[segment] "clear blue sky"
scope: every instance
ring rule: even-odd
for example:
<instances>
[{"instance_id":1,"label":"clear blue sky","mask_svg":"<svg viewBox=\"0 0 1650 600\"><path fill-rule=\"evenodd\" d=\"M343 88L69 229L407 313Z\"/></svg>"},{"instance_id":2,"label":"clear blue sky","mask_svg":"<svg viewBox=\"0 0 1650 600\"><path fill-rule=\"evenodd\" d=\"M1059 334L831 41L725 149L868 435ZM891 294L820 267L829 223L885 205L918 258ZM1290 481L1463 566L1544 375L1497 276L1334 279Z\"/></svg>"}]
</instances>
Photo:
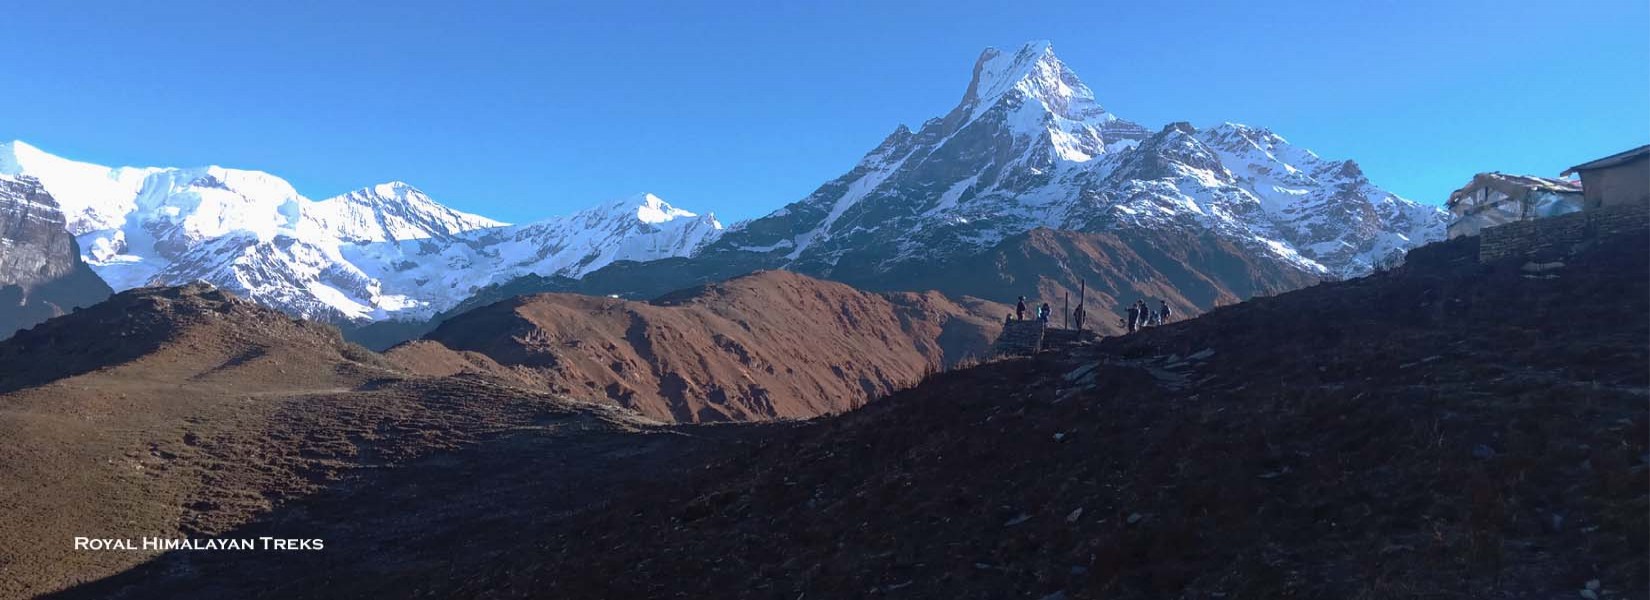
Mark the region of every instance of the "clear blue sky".
<instances>
[{"instance_id":1,"label":"clear blue sky","mask_svg":"<svg viewBox=\"0 0 1650 600\"><path fill-rule=\"evenodd\" d=\"M1154 128L1181 119L1201 126L1229 120L1264 126L1329 158L1356 158L1375 182L1410 198L1436 203L1479 170L1555 175L1567 166L1650 141L1650 1L1557 2L1108 2L866 2L38 2L12 3L4 17L9 58L0 73L0 138L19 138L63 156L99 163L174 166L220 165L273 171L315 199L398 178L455 207L518 223L647 190L685 208L715 211L727 221L756 216L804 196L849 168L896 126L942 115L959 100L980 49L1046 38L1111 111Z\"/></svg>"}]
</instances>

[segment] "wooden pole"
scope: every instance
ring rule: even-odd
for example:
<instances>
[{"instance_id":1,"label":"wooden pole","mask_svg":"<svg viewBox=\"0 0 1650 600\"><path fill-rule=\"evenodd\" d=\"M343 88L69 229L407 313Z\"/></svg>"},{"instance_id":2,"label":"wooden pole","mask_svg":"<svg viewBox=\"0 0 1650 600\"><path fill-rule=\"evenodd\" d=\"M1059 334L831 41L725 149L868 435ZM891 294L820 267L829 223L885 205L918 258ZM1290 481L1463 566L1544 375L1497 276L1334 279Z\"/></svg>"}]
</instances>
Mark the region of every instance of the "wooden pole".
<instances>
[{"instance_id":1,"label":"wooden pole","mask_svg":"<svg viewBox=\"0 0 1650 600\"><path fill-rule=\"evenodd\" d=\"M1086 280L1080 280L1080 285L1079 308L1086 313L1085 303L1086 301ZM1083 328L1082 324L1079 324L1079 331Z\"/></svg>"},{"instance_id":2,"label":"wooden pole","mask_svg":"<svg viewBox=\"0 0 1650 600\"><path fill-rule=\"evenodd\" d=\"M1063 294L1063 312L1065 316L1065 328L1070 330L1070 320L1071 316L1069 304L1069 291L1065 291Z\"/></svg>"}]
</instances>

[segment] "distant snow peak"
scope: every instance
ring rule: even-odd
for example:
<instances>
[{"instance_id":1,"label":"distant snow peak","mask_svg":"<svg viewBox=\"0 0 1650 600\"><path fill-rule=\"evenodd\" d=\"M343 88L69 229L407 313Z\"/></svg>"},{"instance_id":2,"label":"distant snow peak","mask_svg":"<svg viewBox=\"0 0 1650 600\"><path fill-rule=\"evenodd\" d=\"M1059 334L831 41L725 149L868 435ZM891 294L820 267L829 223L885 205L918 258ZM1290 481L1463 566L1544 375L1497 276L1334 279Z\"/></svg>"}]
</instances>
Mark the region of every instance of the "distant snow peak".
<instances>
[{"instance_id":1,"label":"distant snow peak","mask_svg":"<svg viewBox=\"0 0 1650 600\"><path fill-rule=\"evenodd\" d=\"M1132 228L1215 235L1307 272L1358 276L1395 253L1442 237L1448 213L1400 198L1375 186L1352 161L1327 161L1266 129L1229 122L1201 130L1180 122L1155 131L1108 113L1047 42L1037 41L1009 53L990 48L981 54L962 102L943 117L928 120L915 132L901 125L849 171L798 202L725 230L712 214L683 210L650 193L618 198L569 215L514 226L447 208L406 182L391 181L320 201L307 200L273 174L216 167L193 169L106 167L58 158L21 142L0 143L0 174L33 176L56 199L88 263L116 289L203 279L289 312L345 319L418 319L451 308L485 286L528 275L577 278L616 262L689 257L751 261L826 276L868 277L873 272L835 273L837 268L889 272L905 264L951 260L983 253L1006 238L1039 228L1094 232Z\"/></svg>"},{"instance_id":2,"label":"distant snow peak","mask_svg":"<svg viewBox=\"0 0 1650 600\"><path fill-rule=\"evenodd\" d=\"M962 102L945 117L930 119L915 133L898 128L851 170L800 201L728 232L707 255L736 251L770 253L790 268L832 277L840 264L878 271L983 252L1002 240L1038 227L1083 231L1134 228L1216 234L1269 258L1310 273L1361 274L1383 256L1441 237L1443 216L1436 208L1409 202L1373 186L1352 162L1325 160L1265 129L1230 123L1202 130L1181 121L1153 131L1109 113L1096 102L1093 93L1054 53L1050 44L1037 40L1010 52L988 49L981 54Z\"/></svg>"},{"instance_id":3,"label":"distant snow peak","mask_svg":"<svg viewBox=\"0 0 1650 600\"><path fill-rule=\"evenodd\" d=\"M396 180L379 184L372 187L373 191L380 196L386 197L403 198L413 195L423 196L427 198L422 192L410 184L403 181Z\"/></svg>"},{"instance_id":4,"label":"distant snow peak","mask_svg":"<svg viewBox=\"0 0 1650 600\"><path fill-rule=\"evenodd\" d=\"M302 196L285 180L268 173L214 166L195 168L112 168L60 158L21 142L0 143L0 176L25 175L37 178L59 204L88 264L107 282L120 290L151 284L173 285L202 280L295 315L342 320L423 318L463 300L481 286L526 274L577 276L619 260L651 260L689 255L723 233L716 218L676 208L649 193L597 206L574 215L518 227L446 207L406 181L389 181L316 202Z\"/></svg>"},{"instance_id":5,"label":"distant snow peak","mask_svg":"<svg viewBox=\"0 0 1650 600\"><path fill-rule=\"evenodd\" d=\"M402 181L393 181L361 189L312 204L304 213L309 227L324 236L331 236L347 242L379 242L446 237L473 230L504 226L502 222L454 210L440 204L413 186Z\"/></svg>"},{"instance_id":6,"label":"distant snow peak","mask_svg":"<svg viewBox=\"0 0 1650 600\"><path fill-rule=\"evenodd\" d=\"M1013 54L1007 54L995 47L985 48L975 63L971 81L965 93L964 103L975 103L995 100L1013 89L1034 71L1038 64L1045 61L1059 64L1058 58L1053 55L1051 43L1045 41L1034 41L1026 44Z\"/></svg>"},{"instance_id":7,"label":"distant snow peak","mask_svg":"<svg viewBox=\"0 0 1650 600\"><path fill-rule=\"evenodd\" d=\"M1105 120L1114 119L1096 101L1092 90L1054 54L1052 46L1048 41L1033 41L1024 45L1011 56L992 47L984 51L976 63L972 79L962 103L976 113L988 109L1005 97L1018 93L1023 99L1039 103L1044 110L1061 118L1075 120Z\"/></svg>"},{"instance_id":8,"label":"distant snow peak","mask_svg":"<svg viewBox=\"0 0 1650 600\"><path fill-rule=\"evenodd\" d=\"M656 195L649 193L644 193L627 199L625 203L634 207L636 218L643 223L654 224L659 224L671 221L678 218L694 218L699 216L695 213L674 207Z\"/></svg>"}]
</instances>

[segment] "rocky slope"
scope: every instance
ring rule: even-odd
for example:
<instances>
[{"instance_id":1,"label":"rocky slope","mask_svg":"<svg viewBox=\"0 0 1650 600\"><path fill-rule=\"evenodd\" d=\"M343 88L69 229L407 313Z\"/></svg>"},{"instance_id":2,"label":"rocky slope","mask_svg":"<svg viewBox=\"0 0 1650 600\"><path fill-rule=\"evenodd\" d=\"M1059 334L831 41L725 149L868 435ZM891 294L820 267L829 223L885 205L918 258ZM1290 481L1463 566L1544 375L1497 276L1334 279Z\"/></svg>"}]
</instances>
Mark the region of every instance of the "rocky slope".
<instances>
[{"instance_id":1,"label":"rocky slope","mask_svg":"<svg viewBox=\"0 0 1650 600\"><path fill-rule=\"evenodd\" d=\"M65 218L58 204L34 179L0 175L0 340L16 331L83 306L91 305L109 296L112 290L82 261L77 241L65 230Z\"/></svg>"},{"instance_id":2,"label":"rocky slope","mask_svg":"<svg viewBox=\"0 0 1650 600\"><path fill-rule=\"evenodd\" d=\"M513 384L611 403L660 420L680 422L742 421L813 417L845 411L912 384L933 371L986 353L1010 307L968 298L953 300L937 293L869 293L783 271L767 271L674 293L647 303L562 293L520 296L473 310L447 321L424 339L391 349L387 356L412 371L437 376L468 372L496 377Z\"/></svg>"}]
</instances>

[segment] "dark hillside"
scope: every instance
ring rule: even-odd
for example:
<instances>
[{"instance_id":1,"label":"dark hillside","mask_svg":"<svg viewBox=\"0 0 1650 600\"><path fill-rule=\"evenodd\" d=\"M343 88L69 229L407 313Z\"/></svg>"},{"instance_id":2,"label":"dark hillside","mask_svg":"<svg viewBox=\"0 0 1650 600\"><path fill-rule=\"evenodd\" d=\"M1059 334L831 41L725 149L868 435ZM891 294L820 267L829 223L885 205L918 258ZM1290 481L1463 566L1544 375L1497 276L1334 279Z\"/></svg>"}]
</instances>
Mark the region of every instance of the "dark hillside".
<instances>
[{"instance_id":1,"label":"dark hillside","mask_svg":"<svg viewBox=\"0 0 1650 600\"><path fill-rule=\"evenodd\" d=\"M941 598L1060 597L1574 597L1595 579L1599 597L1642 597L1647 589L1647 361L1650 357L1650 272L1643 233L1609 240L1560 265L1475 264L1469 247L1431 248L1403 271L1313 288L1218 310L1202 318L1074 351L940 375L917 388L715 465L670 497L631 500L549 539L544 554L462 579L482 596L525 590L554 597L855 597L875 595Z\"/></svg>"}]
</instances>

